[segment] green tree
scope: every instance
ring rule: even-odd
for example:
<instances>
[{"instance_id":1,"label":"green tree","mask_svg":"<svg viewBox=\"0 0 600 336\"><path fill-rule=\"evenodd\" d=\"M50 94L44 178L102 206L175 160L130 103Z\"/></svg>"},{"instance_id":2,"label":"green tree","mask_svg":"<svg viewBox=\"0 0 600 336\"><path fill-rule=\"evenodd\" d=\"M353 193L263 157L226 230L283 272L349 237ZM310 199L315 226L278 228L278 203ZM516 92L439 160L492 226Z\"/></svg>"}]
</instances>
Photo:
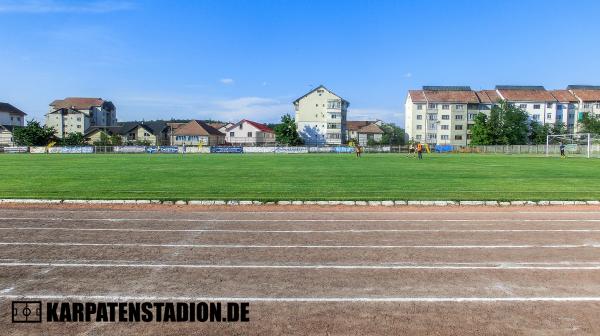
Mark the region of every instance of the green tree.
<instances>
[{"instance_id":1,"label":"green tree","mask_svg":"<svg viewBox=\"0 0 600 336\"><path fill-rule=\"evenodd\" d=\"M486 128L490 145L504 145L507 141L504 135L503 128L503 110L498 106L494 106L490 112L490 116L488 119L487 126Z\"/></svg>"},{"instance_id":2,"label":"green tree","mask_svg":"<svg viewBox=\"0 0 600 336\"><path fill-rule=\"evenodd\" d=\"M297 127L293 118L288 114L281 117L281 124L277 125L274 130L276 136L276 140L278 143L292 146L304 144L297 131Z\"/></svg>"},{"instance_id":3,"label":"green tree","mask_svg":"<svg viewBox=\"0 0 600 336\"><path fill-rule=\"evenodd\" d=\"M73 132L75 133L70 133L65 136L65 137L58 142L62 146L80 146L85 145L85 139L83 134L79 132Z\"/></svg>"},{"instance_id":4,"label":"green tree","mask_svg":"<svg viewBox=\"0 0 600 336\"><path fill-rule=\"evenodd\" d=\"M581 126L581 133L590 133L596 135L600 135L600 118L594 116L589 113L584 113L582 119L578 122Z\"/></svg>"},{"instance_id":5,"label":"green tree","mask_svg":"<svg viewBox=\"0 0 600 336\"><path fill-rule=\"evenodd\" d=\"M380 127L384 132L381 139L380 144L397 145L404 145L405 141L405 130L397 126L393 123L383 123Z\"/></svg>"},{"instance_id":6,"label":"green tree","mask_svg":"<svg viewBox=\"0 0 600 336\"><path fill-rule=\"evenodd\" d=\"M478 113L474 119L475 122L471 129L471 145L490 145L491 143L488 126L488 117L483 113Z\"/></svg>"},{"instance_id":7,"label":"green tree","mask_svg":"<svg viewBox=\"0 0 600 336\"><path fill-rule=\"evenodd\" d=\"M118 134L113 134L112 136L111 134L110 141L111 145L115 146L119 146L123 145L123 138Z\"/></svg>"},{"instance_id":8,"label":"green tree","mask_svg":"<svg viewBox=\"0 0 600 336\"><path fill-rule=\"evenodd\" d=\"M526 144L528 140L529 127L528 122L529 117L527 113L521 109L516 107L512 104L508 104L506 101L502 101L499 107L503 109L503 133L507 145L515 145Z\"/></svg>"},{"instance_id":9,"label":"green tree","mask_svg":"<svg viewBox=\"0 0 600 336\"><path fill-rule=\"evenodd\" d=\"M547 136L551 131L551 125L547 124L542 125L540 122L532 120L530 123L529 140L530 144L538 145L541 144L545 144L547 140Z\"/></svg>"},{"instance_id":10,"label":"green tree","mask_svg":"<svg viewBox=\"0 0 600 336\"><path fill-rule=\"evenodd\" d=\"M41 126L39 122L33 120L29 120L26 127L16 127L13 131L13 138L15 143L20 146L46 146L51 140L55 138L55 132L54 128L45 126Z\"/></svg>"},{"instance_id":11,"label":"green tree","mask_svg":"<svg viewBox=\"0 0 600 336\"><path fill-rule=\"evenodd\" d=\"M560 135L567 134L567 129L565 123L561 122L557 122L557 123L553 125L551 130L551 134Z\"/></svg>"}]
</instances>

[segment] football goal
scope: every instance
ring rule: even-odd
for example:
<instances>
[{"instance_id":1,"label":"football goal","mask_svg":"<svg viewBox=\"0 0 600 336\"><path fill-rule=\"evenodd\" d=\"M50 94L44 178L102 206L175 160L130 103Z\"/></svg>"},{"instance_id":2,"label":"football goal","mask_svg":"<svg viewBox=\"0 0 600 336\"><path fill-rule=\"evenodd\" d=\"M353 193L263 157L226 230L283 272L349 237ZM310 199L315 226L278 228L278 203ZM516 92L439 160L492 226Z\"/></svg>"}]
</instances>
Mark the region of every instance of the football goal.
<instances>
[{"instance_id":1,"label":"football goal","mask_svg":"<svg viewBox=\"0 0 600 336\"><path fill-rule=\"evenodd\" d=\"M547 135L546 148L546 156L556 156L560 155L560 149L561 145L564 146L565 155L570 156L581 156L589 158L596 157L600 157L600 137L589 133L574 133L570 134L555 134Z\"/></svg>"}]
</instances>

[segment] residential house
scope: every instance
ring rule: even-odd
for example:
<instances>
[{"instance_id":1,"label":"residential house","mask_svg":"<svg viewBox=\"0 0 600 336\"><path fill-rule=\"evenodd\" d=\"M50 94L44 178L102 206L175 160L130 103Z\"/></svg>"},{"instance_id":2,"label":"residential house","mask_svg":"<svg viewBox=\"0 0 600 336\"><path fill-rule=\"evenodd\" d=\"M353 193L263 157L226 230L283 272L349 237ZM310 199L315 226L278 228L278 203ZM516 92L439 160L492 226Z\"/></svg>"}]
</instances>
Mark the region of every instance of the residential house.
<instances>
[{"instance_id":1,"label":"residential house","mask_svg":"<svg viewBox=\"0 0 600 336\"><path fill-rule=\"evenodd\" d=\"M211 146L225 144L225 135L204 121L196 120L192 120L184 125L180 125L173 131L171 145L199 145L199 144Z\"/></svg>"},{"instance_id":2,"label":"residential house","mask_svg":"<svg viewBox=\"0 0 600 336\"><path fill-rule=\"evenodd\" d=\"M347 110L349 102L334 93L322 85L321 85L307 93L293 102L295 110L295 120L299 134L306 144L313 145L339 145L346 142L346 124Z\"/></svg>"},{"instance_id":3,"label":"residential house","mask_svg":"<svg viewBox=\"0 0 600 336\"><path fill-rule=\"evenodd\" d=\"M10 104L6 103L0 102L0 146L13 146L14 144L12 130L13 132L14 127L20 127L24 126L24 120L26 115L27 114Z\"/></svg>"},{"instance_id":4,"label":"residential house","mask_svg":"<svg viewBox=\"0 0 600 336\"><path fill-rule=\"evenodd\" d=\"M226 134L226 130L230 127L234 125L233 123L229 122L225 123L221 122L210 122L209 125L216 129L220 131L221 133Z\"/></svg>"},{"instance_id":5,"label":"residential house","mask_svg":"<svg viewBox=\"0 0 600 336\"><path fill-rule=\"evenodd\" d=\"M118 123L118 126L91 127L85 134L86 141L91 144L97 141L99 141L102 133L110 137L115 134L118 134L122 139L124 144L146 143L149 145L169 145L169 137L168 133L169 129L165 121L135 122L124 122Z\"/></svg>"},{"instance_id":6,"label":"residential house","mask_svg":"<svg viewBox=\"0 0 600 336\"><path fill-rule=\"evenodd\" d=\"M69 97L61 100L55 100L50 104L48 113L46 115L46 125L55 128L57 137L62 138L70 133L86 133L90 127L105 126L114 126L117 124L116 109L113 103L99 98L91 98Z\"/></svg>"},{"instance_id":7,"label":"residential house","mask_svg":"<svg viewBox=\"0 0 600 336\"><path fill-rule=\"evenodd\" d=\"M376 121L347 121L347 134L346 138L350 141L352 139L356 139L361 146L366 146L370 141L381 142L384 131L381 129L382 123L379 119Z\"/></svg>"},{"instance_id":8,"label":"residential house","mask_svg":"<svg viewBox=\"0 0 600 336\"><path fill-rule=\"evenodd\" d=\"M252 146L254 145L275 144L275 134L273 130L263 124L244 119L226 129L225 134L225 141L230 144L239 145L245 145Z\"/></svg>"}]
</instances>

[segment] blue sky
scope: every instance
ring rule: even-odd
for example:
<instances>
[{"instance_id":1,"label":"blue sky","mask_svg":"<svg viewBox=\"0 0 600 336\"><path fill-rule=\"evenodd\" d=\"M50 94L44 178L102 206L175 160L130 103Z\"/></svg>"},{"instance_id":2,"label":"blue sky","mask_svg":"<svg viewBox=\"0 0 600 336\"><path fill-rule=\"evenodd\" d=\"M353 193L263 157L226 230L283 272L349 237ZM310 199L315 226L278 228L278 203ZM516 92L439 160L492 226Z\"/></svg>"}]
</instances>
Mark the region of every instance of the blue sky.
<instances>
[{"instance_id":1,"label":"blue sky","mask_svg":"<svg viewBox=\"0 0 600 336\"><path fill-rule=\"evenodd\" d=\"M359 1L264 0L130 1L96 0L85 1L38 0L0 1L0 100L11 103L41 121L52 99L74 96L103 97L116 103L119 120L186 118L209 118L234 121L244 118L265 122L277 121L283 113L293 113L292 101L321 83L351 102L348 119L382 119L402 125L405 95L408 89L429 85L469 85L474 88L491 88L496 84L544 85L548 88L562 88L569 84L600 84L600 28L598 24L600 5L598 1Z\"/></svg>"}]
</instances>

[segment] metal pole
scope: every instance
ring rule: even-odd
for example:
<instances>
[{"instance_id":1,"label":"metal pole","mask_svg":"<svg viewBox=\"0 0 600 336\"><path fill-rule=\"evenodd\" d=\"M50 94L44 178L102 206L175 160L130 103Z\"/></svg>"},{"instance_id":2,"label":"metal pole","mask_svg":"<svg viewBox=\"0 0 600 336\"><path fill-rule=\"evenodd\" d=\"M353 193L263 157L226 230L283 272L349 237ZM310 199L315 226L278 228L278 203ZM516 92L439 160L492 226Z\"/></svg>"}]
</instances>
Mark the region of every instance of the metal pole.
<instances>
[{"instance_id":1,"label":"metal pole","mask_svg":"<svg viewBox=\"0 0 600 336\"><path fill-rule=\"evenodd\" d=\"M588 139L587 137L587 158L589 159L591 155L591 135L589 132L587 135Z\"/></svg>"},{"instance_id":2,"label":"metal pole","mask_svg":"<svg viewBox=\"0 0 600 336\"><path fill-rule=\"evenodd\" d=\"M547 135L546 144L546 156L549 156L549 135Z\"/></svg>"}]
</instances>

